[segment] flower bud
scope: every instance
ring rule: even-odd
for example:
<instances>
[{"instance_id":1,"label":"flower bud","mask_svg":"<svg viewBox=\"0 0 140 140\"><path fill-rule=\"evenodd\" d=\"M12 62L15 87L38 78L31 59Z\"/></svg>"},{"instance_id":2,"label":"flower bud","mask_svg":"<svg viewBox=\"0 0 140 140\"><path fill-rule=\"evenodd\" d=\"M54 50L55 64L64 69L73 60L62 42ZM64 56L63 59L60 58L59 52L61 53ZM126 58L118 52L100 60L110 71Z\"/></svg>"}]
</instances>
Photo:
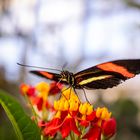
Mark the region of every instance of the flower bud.
<instances>
[{"instance_id":1,"label":"flower bud","mask_svg":"<svg viewBox=\"0 0 140 140\"><path fill-rule=\"evenodd\" d=\"M102 133L106 138L110 138L111 137L115 134L116 130L116 120L113 118L108 119L110 120L104 121L104 122L102 126Z\"/></svg>"}]
</instances>

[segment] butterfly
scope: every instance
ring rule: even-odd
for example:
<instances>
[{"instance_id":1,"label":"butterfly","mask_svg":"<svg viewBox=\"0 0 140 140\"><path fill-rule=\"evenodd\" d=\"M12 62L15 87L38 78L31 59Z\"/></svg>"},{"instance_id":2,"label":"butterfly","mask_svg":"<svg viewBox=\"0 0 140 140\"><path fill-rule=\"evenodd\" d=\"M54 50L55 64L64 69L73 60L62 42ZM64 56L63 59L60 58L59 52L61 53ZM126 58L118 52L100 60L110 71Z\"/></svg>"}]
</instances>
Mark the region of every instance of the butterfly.
<instances>
[{"instance_id":1,"label":"butterfly","mask_svg":"<svg viewBox=\"0 0 140 140\"><path fill-rule=\"evenodd\" d=\"M124 81L128 79L132 78L136 75L140 73L140 59L130 59L126 60L120 60L112 61L100 64L86 69L78 72L74 74L74 73L64 70L60 71L60 73L54 73L46 71L36 70L34 70L30 71L30 73L43 77L47 79L52 80L56 82L59 82L75 89L104 89L111 88L118 85Z\"/></svg>"}]
</instances>

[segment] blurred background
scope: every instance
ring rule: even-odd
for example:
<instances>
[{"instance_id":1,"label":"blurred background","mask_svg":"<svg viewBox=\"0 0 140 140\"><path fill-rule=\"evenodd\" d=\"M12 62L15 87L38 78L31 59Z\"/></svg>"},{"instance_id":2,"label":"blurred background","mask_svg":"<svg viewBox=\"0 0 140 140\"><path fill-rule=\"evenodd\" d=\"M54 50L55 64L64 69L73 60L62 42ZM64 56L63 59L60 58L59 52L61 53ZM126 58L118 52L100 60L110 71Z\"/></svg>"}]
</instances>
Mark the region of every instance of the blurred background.
<instances>
[{"instance_id":1,"label":"blurred background","mask_svg":"<svg viewBox=\"0 0 140 140\"><path fill-rule=\"evenodd\" d=\"M34 65L44 67L62 69L63 64L67 63L65 69L74 72L80 71L81 70L106 61L111 61L111 60L132 58L133 59L140 58L140 0L69 0L0 0L0 88L7 91L21 101L22 99L19 94L19 85L24 82L31 84L35 84L44 79L28 74L29 68L21 67L16 64L18 62L25 64ZM116 136L112 139L117 140L140 140L140 75L112 89L93 91L86 91L88 97L91 103L95 104L95 107L99 105L102 106L106 106L112 111L118 122L118 130ZM0 108L0 140L16 139L14 132L11 125L2 108ZM81 100L85 100L82 92L78 91L79 95L81 95Z\"/></svg>"}]
</instances>

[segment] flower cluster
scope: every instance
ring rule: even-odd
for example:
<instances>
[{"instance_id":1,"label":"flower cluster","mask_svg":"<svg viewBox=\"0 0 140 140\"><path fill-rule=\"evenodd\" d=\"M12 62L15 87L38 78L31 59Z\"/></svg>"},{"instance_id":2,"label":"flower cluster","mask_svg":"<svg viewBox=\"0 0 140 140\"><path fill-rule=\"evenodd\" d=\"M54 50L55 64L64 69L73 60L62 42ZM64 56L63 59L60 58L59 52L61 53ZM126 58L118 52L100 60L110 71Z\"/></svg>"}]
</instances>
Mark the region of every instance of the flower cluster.
<instances>
[{"instance_id":1,"label":"flower cluster","mask_svg":"<svg viewBox=\"0 0 140 140\"><path fill-rule=\"evenodd\" d=\"M37 86L33 87L26 84L21 85L21 88L22 94L28 96L29 100L30 100L32 105L36 107L38 111L42 112L42 114L46 114L48 115L43 115L39 117L37 112L36 118L38 122L38 126L40 127L42 131L42 136L50 138L55 139L56 136L60 134L62 138L70 137L72 139L79 139L96 140L100 140L103 138L107 140L109 139L115 134L116 130L116 121L115 119L111 117L111 111L110 113L106 107L94 109L93 105L92 105L86 102L85 103L81 103L76 95L72 90L73 89L67 89L63 88L61 84L54 83L48 84L44 82L37 84ZM61 96L59 100L55 100L53 106L49 101L49 100L48 96L53 95L60 93L61 91ZM47 114L51 112L53 112L51 116Z\"/></svg>"},{"instance_id":2,"label":"flower cluster","mask_svg":"<svg viewBox=\"0 0 140 140\"><path fill-rule=\"evenodd\" d=\"M57 84L54 82L50 84L50 85L44 82L41 82L35 86L33 86L26 84L21 84L20 88L21 92L21 94L25 96L26 99L31 106L32 108L33 106L33 115L45 120L48 120L49 115L53 113L54 112L55 112L53 105L53 103L51 103L49 97L53 95L53 96L57 94L61 91L62 87L62 85L61 84Z\"/></svg>"}]
</instances>

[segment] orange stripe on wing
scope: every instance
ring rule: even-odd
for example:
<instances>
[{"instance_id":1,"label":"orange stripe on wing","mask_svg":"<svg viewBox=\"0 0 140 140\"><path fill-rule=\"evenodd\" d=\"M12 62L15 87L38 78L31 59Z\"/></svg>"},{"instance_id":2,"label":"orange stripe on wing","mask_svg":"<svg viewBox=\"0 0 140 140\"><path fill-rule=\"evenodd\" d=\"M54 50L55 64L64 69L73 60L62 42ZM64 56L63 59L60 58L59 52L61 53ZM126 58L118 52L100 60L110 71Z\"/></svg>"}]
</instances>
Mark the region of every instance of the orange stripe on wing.
<instances>
[{"instance_id":1,"label":"orange stripe on wing","mask_svg":"<svg viewBox=\"0 0 140 140\"><path fill-rule=\"evenodd\" d=\"M135 76L136 75L128 71L125 67L117 65L118 64L114 64L110 62L108 63L106 63L98 65L96 66L99 68L106 71L115 72L119 73L126 77L131 78Z\"/></svg>"},{"instance_id":2,"label":"orange stripe on wing","mask_svg":"<svg viewBox=\"0 0 140 140\"><path fill-rule=\"evenodd\" d=\"M49 79L52 79L53 77L53 75L47 72L41 71L38 72Z\"/></svg>"}]
</instances>

